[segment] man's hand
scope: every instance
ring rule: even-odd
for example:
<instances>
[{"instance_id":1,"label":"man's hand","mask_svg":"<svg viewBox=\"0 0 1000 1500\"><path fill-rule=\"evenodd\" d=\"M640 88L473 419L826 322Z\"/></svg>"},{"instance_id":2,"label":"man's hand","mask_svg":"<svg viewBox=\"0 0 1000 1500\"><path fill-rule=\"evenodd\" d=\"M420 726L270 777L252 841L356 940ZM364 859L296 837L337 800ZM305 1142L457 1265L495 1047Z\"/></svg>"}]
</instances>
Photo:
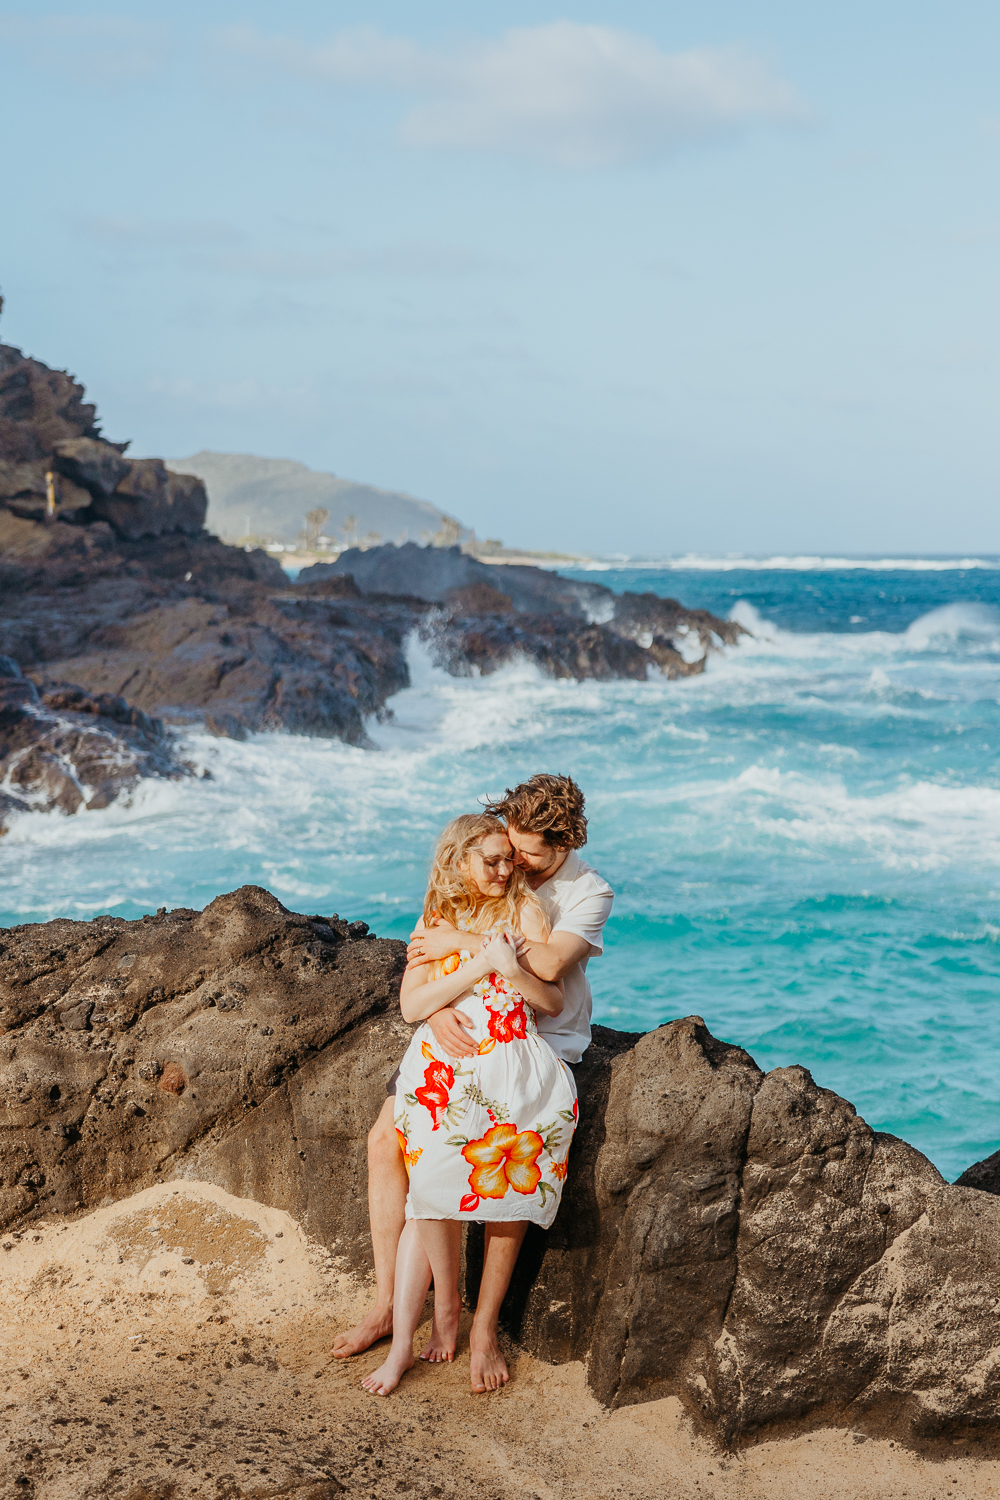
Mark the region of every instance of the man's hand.
<instances>
[{"instance_id":1,"label":"man's hand","mask_svg":"<svg viewBox=\"0 0 1000 1500\"><path fill-rule=\"evenodd\" d=\"M439 1045L448 1055L459 1059L478 1055L478 1047L468 1038L467 1031L473 1030L474 1022L464 1013L449 1006L430 1016L426 1023L431 1029Z\"/></svg>"},{"instance_id":2,"label":"man's hand","mask_svg":"<svg viewBox=\"0 0 1000 1500\"><path fill-rule=\"evenodd\" d=\"M546 982L554 982L564 977L571 968L594 951L586 940L573 933L558 931L552 933L546 942L531 942L519 954L521 965Z\"/></svg>"},{"instance_id":3,"label":"man's hand","mask_svg":"<svg viewBox=\"0 0 1000 1500\"><path fill-rule=\"evenodd\" d=\"M479 935L466 933L446 923L436 923L426 930L415 930L411 934L407 952L407 962L413 964L428 964L464 949L474 953L481 947L482 939Z\"/></svg>"}]
</instances>

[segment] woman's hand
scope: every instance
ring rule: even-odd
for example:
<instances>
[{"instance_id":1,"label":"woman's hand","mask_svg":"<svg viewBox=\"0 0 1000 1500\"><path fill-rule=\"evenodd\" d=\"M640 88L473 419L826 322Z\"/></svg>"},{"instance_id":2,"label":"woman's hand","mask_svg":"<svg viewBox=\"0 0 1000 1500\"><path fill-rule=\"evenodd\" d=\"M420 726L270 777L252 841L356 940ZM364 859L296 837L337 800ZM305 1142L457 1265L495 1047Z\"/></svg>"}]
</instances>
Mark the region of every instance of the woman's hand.
<instances>
[{"instance_id":1,"label":"woman's hand","mask_svg":"<svg viewBox=\"0 0 1000 1500\"><path fill-rule=\"evenodd\" d=\"M436 921L430 928L419 926L411 934L407 952L408 963L419 965L445 959L451 954L463 950L474 952L482 945L482 939L479 935L467 933L447 924Z\"/></svg>"},{"instance_id":2,"label":"woman's hand","mask_svg":"<svg viewBox=\"0 0 1000 1500\"><path fill-rule=\"evenodd\" d=\"M516 939L511 935L501 932L484 944L480 957L483 967L483 974L495 971L515 983L523 974L519 963Z\"/></svg>"}]
</instances>

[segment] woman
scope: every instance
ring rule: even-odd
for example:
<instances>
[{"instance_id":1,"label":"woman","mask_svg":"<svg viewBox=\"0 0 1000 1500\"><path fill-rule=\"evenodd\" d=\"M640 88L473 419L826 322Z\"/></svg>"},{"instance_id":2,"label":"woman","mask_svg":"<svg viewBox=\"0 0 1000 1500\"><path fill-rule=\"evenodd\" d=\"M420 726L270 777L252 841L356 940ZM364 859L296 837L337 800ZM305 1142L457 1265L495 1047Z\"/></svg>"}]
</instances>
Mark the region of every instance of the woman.
<instances>
[{"instance_id":1,"label":"woman","mask_svg":"<svg viewBox=\"0 0 1000 1500\"><path fill-rule=\"evenodd\" d=\"M459 1325L458 1278L462 1222L486 1221L487 1231L513 1241L514 1254L529 1221L548 1228L558 1208L578 1109L573 1075L536 1031L535 1011L558 1015L563 1005L563 983L545 983L519 965L520 940L544 941L549 932L541 907L518 870L502 822L490 815L467 815L450 822L439 840L424 906L422 929L439 917L464 931L493 935L474 958L464 951L433 965L409 964L401 985L401 1011L407 1022L420 1022L451 1004L471 1018L478 1055L463 1062L443 1056L428 1025L419 1026L402 1061L397 1082L395 1122L410 1179L405 1226L396 1260L393 1340L387 1361L361 1383L374 1394L387 1395L413 1363L413 1337L432 1277L436 1289L432 1341L421 1357L433 1361L453 1360ZM493 1342L506 1280L479 1299L473 1336Z\"/></svg>"}]
</instances>

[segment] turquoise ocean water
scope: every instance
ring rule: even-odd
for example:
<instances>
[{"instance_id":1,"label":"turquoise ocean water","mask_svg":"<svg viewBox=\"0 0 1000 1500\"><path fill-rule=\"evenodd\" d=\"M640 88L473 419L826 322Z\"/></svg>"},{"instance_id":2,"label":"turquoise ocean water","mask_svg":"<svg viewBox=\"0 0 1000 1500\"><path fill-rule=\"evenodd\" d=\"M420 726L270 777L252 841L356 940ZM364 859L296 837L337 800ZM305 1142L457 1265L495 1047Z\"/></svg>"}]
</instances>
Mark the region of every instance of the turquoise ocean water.
<instances>
[{"instance_id":1,"label":"turquoise ocean water","mask_svg":"<svg viewBox=\"0 0 1000 1500\"><path fill-rule=\"evenodd\" d=\"M291 908L366 918L380 934L404 936L419 908L430 845L445 818L538 769L570 771L588 792L592 860L618 891L606 954L590 966L598 1020L636 1030L696 1011L718 1035L746 1046L764 1068L796 1062L852 1101L872 1125L906 1137L950 1176L1000 1144L1000 562L984 559L700 559L615 567L587 575L617 589L649 590L739 618L754 635L686 682L552 683L525 665L482 679L448 679L417 645L411 651L413 686L393 701L394 721L372 727L375 753L317 740L265 735L240 744L195 734L186 747L212 778L189 784L146 784L129 808L21 819L0 846L0 924L114 912L130 918L160 906L198 906L243 882L267 885Z\"/></svg>"}]
</instances>

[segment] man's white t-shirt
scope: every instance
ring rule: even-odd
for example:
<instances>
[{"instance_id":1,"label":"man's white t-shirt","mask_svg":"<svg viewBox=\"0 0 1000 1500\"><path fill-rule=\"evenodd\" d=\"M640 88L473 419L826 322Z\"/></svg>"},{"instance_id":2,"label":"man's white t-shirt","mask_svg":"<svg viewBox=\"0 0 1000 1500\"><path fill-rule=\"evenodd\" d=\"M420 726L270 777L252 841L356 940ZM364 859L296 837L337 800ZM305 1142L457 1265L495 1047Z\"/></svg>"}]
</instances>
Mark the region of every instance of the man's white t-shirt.
<instances>
[{"instance_id":1,"label":"man's white t-shirt","mask_svg":"<svg viewBox=\"0 0 1000 1500\"><path fill-rule=\"evenodd\" d=\"M551 1017L540 1011L536 1013L538 1030L560 1058L571 1064L579 1062L591 1039L592 994L585 972L588 958L603 951L603 929L611 910L614 892L597 872L582 861L576 851L571 851L554 875L537 888L535 893L550 923L552 932L570 932L590 943L591 952L563 976L565 996L563 1009L558 1017Z\"/></svg>"}]
</instances>

